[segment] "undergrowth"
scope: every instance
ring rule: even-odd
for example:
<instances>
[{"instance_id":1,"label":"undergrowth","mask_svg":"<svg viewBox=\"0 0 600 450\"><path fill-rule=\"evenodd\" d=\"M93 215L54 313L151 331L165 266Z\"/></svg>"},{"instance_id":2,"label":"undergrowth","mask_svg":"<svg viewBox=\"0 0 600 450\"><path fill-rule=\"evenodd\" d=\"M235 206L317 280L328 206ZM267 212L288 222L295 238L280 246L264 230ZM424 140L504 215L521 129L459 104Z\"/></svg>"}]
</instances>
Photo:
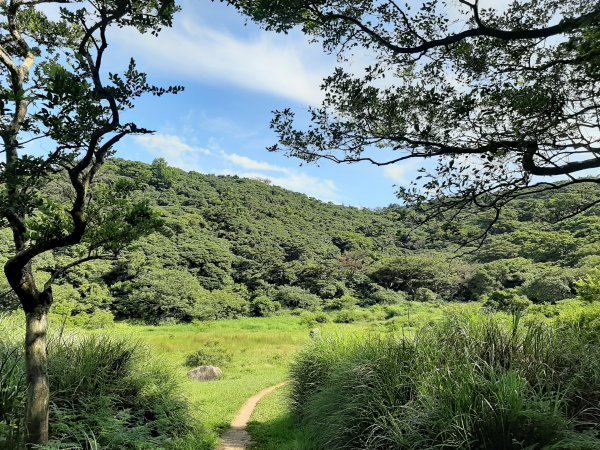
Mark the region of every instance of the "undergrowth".
<instances>
[{"instance_id":1,"label":"undergrowth","mask_svg":"<svg viewBox=\"0 0 600 450\"><path fill-rule=\"evenodd\" d=\"M191 421L186 402L180 394L177 379L170 370L154 362L144 347L128 338L86 334L52 337L49 344L49 376L51 395L50 418L50 449L120 450L135 449L209 449L211 445L201 440L202 431ZM24 353L20 332L9 333L7 328L0 328L0 448L15 450L22 448L25 434L24 411L26 387L24 372Z\"/></svg>"},{"instance_id":2,"label":"undergrowth","mask_svg":"<svg viewBox=\"0 0 600 450\"><path fill-rule=\"evenodd\" d=\"M532 319L514 322L501 315L477 315L454 314L439 322L422 328L413 338L377 335L366 338L319 338L298 357L292 368L293 388L291 397L295 415L310 438L310 448L333 450L443 449L536 450L591 450L600 448L600 383L599 308L591 307L553 321Z\"/></svg>"}]
</instances>

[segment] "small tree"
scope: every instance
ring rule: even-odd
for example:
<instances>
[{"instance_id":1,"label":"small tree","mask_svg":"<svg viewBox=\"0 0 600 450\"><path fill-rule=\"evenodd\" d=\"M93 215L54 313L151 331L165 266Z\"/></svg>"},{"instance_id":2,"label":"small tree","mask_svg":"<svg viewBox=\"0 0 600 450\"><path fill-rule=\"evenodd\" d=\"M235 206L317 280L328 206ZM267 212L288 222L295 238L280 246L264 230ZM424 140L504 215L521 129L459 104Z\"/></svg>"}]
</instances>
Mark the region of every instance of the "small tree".
<instances>
[{"instance_id":1,"label":"small tree","mask_svg":"<svg viewBox=\"0 0 600 450\"><path fill-rule=\"evenodd\" d=\"M135 99L145 93L159 95L178 92L181 88L158 88L148 84L146 75L138 70L133 59L123 74L107 73L103 67L110 30L119 27L131 27L142 33L158 33L162 26L169 26L178 7L173 0L1 0L0 5L0 131L5 159L0 166L0 219L12 232L14 247L4 267L4 272L26 315L26 359L28 394L26 417L29 449L48 443L49 390L48 385L46 338L53 283L70 269L86 261L116 254L131 241L156 229L161 223L145 202L130 202L127 196L136 187L126 181L94 188L93 183L104 161L113 154L115 145L127 135L150 132L122 119L121 113L132 107ZM46 252L60 253L67 262L54 268L48 280L42 284L34 275L32 263ZM25 145L38 141L51 151L45 156L34 156L24 151Z\"/></svg>"}]
</instances>

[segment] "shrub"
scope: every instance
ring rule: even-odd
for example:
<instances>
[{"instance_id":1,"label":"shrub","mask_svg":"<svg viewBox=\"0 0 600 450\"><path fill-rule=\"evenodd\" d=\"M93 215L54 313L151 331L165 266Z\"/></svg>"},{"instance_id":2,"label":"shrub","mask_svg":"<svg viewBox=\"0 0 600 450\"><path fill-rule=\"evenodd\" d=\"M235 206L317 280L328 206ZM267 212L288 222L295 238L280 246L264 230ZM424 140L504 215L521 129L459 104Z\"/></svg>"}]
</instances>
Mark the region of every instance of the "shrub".
<instances>
[{"instance_id":1,"label":"shrub","mask_svg":"<svg viewBox=\"0 0 600 450\"><path fill-rule=\"evenodd\" d=\"M413 294L419 288L427 288L447 299L458 297L464 289L465 280L463 274L463 268L456 263L448 260L444 254L406 254L399 257L390 258L381 260L370 274L370 278L381 286L390 289L407 292Z\"/></svg>"},{"instance_id":2,"label":"shrub","mask_svg":"<svg viewBox=\"0 0 600 450\"><path fill-rule=\"evenodd\" d=\"M480 269L475 272L468 282L467 285L468 298L472 300L477 300L482 296L495 290L499 290L504 286L485 269Z\"/></svg>"},{"instance_id":3,"label":"shrub","mask_svg":"<svg viewBox=\"0 0 600 450\"><path fill-rule=\"evenodd\" d=\"M405 292L399 291L394 291L390 289L380 288L371 293L362 303L361 306L374 305L394 305L402 302L406 300L407 296Z\"/></svg>"},{"instance_id":4,"label":"shrub","mask_svg":"<svg viewBox=\"0 0 600 450\"><path fill-rule=\"evenodd\" d=\"M582 336L575 326L552 326L537 322L515 329L507 326L502 317L478 315L473 317L453 316L421 330L414 339L376 336L316 340L299 355L292 367L292 403L295 413L311 440L309 448L325 448L329 450L446 449L565 449L590 450L600 448L600 411L596 408L600 383L600 349L589 336Z\"/></svg>"},{"instance_id":5,"label":"shrub","mask_svg":"<svg viewBox=\"0 0 600 450\"><path fill-rule=\"evenodd\" d=\"M281 286L277 291L275 299L283 305L289 308L294 309L315 310L320 308L323 302L321 298L299 287L293 286Z\"/></svg>"},{"instance_id":6,"label":"shrub","mask_svg":"<svg viewBox=\"0 0 600 450\"><path fill-rule=\"evenodd\" d=\"M117 283L113 287L116 293L116 299L112 306L112 310L118 319L138 319L151 324L158 324L163 320L171 318L177 321L190 322L194 317L194 306L198 299L206 296L206 292L195 277L187 271L150 267L131 280Z\"/></svg>"},{"instance_id":7,"label":"shrub","mask_svg":"<svg viewBox=\"0 0 600 450\"><path fill-rule=\"evenodd\" d=\"M271 316L275 313L281 309L281 303L277 302L266 296L259 296L252 300L250 307L252 314L256 316L263 317L267 317Z\"/></svg>"},{"instance_id":8,"label":"shrub","mask_svg":"<svg viewBox=\"0 0 600 450\"><path fill-rule=\"evenodd\" d=\"M67 339L54 339L49 348L49 377L52 400L50 411L50 448L125 450L143 449L154 450L174 448L178 441L193 430L186 404L179 393L175 375L163 366L154 363L140 346L125 339L102 336L74 336ZM24 426L23 395L24 390L22 342L0 343L0 394L0 447L18 450L22 447Z\"/></svg>"},{"instance_id":9,"label":"shrub","mask_svg":"<svg viewBox=\"0 0 600 450\"><path fill-rule=\"evenodd\" d=\"M345 309L338 312L334 315L333 322L338 323L353 323L359 321L368 320L372 317L369 311L357 308L352 309Z\"/></svg>"},{"instance_id":10,"label":"shrub","mask_svg":"<svg viewBox=\"0 0 600 450\"><path fill-rule=\"evenodd\" d=\"M358 304L358 299L350 295L345 295L338 298L334 298L327 301L326 305L327 309L332 310L339 310L353 308Z\"/></svg>"},{"instance_id":11,"label":"shrub","mask_svg":"<svg viewBox=\"0 0 600 450\"><path fill-rule=\"evenodd\" d=\"M413 296L413 301L422 302L427 302L431 303L439 301L439 296L434 292L427 288L417 288Z\"/></svg>"},{"instance_id":12,"label":"shrub","mask_svg":"<svg viewBox=\"0 0 600 450\"><path fill-rule=\"evenodd\" d=\"M209 365L222 367L231 362L232 358L231 352L224 348L217 342L207 342L203 347L187 355L185 361L185 366L187 367L194 368L200 366L205 366Z\"/></svg>"},{"instance_id":13,"label":"shrub","mask_svg":"<svg viewBox=\"0 0 600 450\"><path fill-rule=\"evenodd\" d=\"M197 300L194 308L193 315L196 319L203 320L233 319L243 317L249 315L250 309L250 304L246 299L237 293L226 290L216 290L204 295Z\"/></svg>"},{"instance_id":14,"label":"shrub","mask_svg":"<svg viewBox=\"0 0 600 450\"><path fill-rule=\"evenodd\" d=\"M495 291L483 297L483 308L492 311L500 311L512 314L521 314L532 304L525 296L519 295L515 289L509 289L507 290L501 290Z\"/></svg>"},{"instance_id":15,"label":"shrub","mask_svg":"<svg viewBox=\"0 0 600 450\"><path fill-rule=\"evenodd\" d=\"M310 328L314 327L318 324L328 323L330 320L329 316L326 313L322 312L302 311L299 316L300 318L300 323Z\"/></svg>"},{"instance_id":16,"label":"shrub","mask_svg":"<svg viewBox=\"0 0 600 450\"><path fill-rule=\"evenodd\" d=\"M570 298L574 296L570 287L568 278L559 274L543 273L524 283L520 291L535 303L554 303L560 300Z\"/></svg>"},{"instance_id":17,"label":"shrub","mask_svg":"<svg viewBox=\"0 0 600 450\"><path fill-rule=\"evenodd\" d=\"M591 302L600 301L600 268L595 268L589 272L587 276L576 283L577 289L577 295L583 300L587 302Z\"/></svg>"}]
</instances>

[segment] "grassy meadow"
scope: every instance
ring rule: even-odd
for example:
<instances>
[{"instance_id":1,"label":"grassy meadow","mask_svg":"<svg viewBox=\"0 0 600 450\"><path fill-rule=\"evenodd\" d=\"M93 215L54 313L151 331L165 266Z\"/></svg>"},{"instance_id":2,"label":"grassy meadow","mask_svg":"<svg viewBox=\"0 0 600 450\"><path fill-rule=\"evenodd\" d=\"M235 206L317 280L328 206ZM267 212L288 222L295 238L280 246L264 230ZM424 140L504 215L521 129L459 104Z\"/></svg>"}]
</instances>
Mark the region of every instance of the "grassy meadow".
<instances>
[{"instance_id":1,"label":"grassy meadow","mask_svg":"<svg viewBox=\"0 0 600 450\"><path fill-rule=\"evenodd\" d=\"M450 448L586 450L595 448L595 412L581 398L595 398L600 377L593 340L600 336L600 309L594 304L571 300L511 313L483 311L481 303L429 303L405 302L386 309L374 308L353 312L354 321L342 324L336 314L300 314L151 326L116 322L105 328L90 330L70 325L63 328L59 316L52 317L53 338L69 345L52 345L51 383L62 377L52 401L59 405L51 411L51 426L62 433L50 449L163 448L173 450L212 450L218 446L218 438L247 399L264 388L289 380L290 384L262 400L251 417L249 429L254 441L252 450L291 450L425 448L432 445ZM115 384L114 393L106 387L105 398L118 397L116 404L126 403L130 409L141 408L146 419L138 418L140 431L118 430L110 421L111 410L100 402L97 410L71 405L79 395L97 401L94 385L79 387L77 378L93 378L97 372L107 385ZM218 365L224 372L218 381L198 382L187 379L190 354L197 357L192 362ZM21 316L16 314L1 320L0 335L17 343ZM111 379L113 368L136 352L144 356L132 357L131 368L119 374L128 388ZM174 420L182 423L172 436L154 441L155 430L173 426ZM0 377L0 393L6 398L10 381ZM93 435L96 425L109 429L108 435ZM123 399L119 390L129 391L133 387L140 392ZM533 434L533 439L525 439L520 423ZM72 373L68 363L75 357L79 367ZM5 357L18 347L0 347ZM77 416L85 413L85 427L79 427ZM317 327L319 331L316 340L309 333ZM482 436L474 434L473 429L484 429ZM0 448L12 448L0 440ZM589 354L588 364L579 364Z\"/></svg>"},{"instance_id":2,"label":"grassy meadow","mask_svg":"<svg viewBox=\"0 0 600 450\"><path fill-rule=\"evenodd\" d=\"M442 310L457 308L451 305L441 305L408 302L382 310L363 310L344 315L344 320L351 318L351 323L334 323L338 316L302 312L298 315L282 315L265 318L249 318L151 326L141 324L113 323L102 329L87 329L71 325L64 325L62 317L55 315L51 318L52 341L71 344L88 338L107 339L118 346L130 344L141 350L148 366L165 370L177 385L177 393L185 400L192 430L185 439L179 439L170 447L178 450L216 448L219 434L224 430L247 399L262 389L289 379L289 367L298 354L311 342L310 331L317 328L322 336L365 336L387 334L391 332L411 335L417 326L442 317ZM294 445L293 432L294 422L290 415L286 388L266 398L256 411L250 428L259 448L283 449L285 445ZM223 376L217 381L199 382L188 379L186 361L188 356L207 348L214 348L214 353L228 356L217 365L223 370ZM19 312L1 319L0 335L14 345L6 347L4 354L17 354L20 349L19 339L22 334L22 318ZM94 436L82 440L87 443L71 448L103 448L90 445L86 447L88 441L95 442ZM68 431L56 448L61 448L74 432ZM9 382L0 380L0 391L7 391ZM91 372L94 364L104 365L102 361L93 361L88 364ZM68 366L59 370L67 372Z\"/></svg>"}]
</instances>

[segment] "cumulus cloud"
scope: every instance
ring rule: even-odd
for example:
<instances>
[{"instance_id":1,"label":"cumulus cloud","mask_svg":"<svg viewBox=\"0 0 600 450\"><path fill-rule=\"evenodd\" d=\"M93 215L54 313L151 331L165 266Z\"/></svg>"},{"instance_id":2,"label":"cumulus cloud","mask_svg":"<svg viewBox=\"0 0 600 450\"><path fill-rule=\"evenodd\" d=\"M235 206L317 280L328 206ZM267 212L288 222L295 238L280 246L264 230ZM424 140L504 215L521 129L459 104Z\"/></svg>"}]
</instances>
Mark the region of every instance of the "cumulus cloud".
<instances>
[{"instance_id":1,"label":"cumulus cloud","mask_svg":"<svg viewBox=\"0 0 600 450\"><path fill-rule=\"evenodd\" d=\"M170 134L166 134L156 133L158 134L136 136L135 141L155 156L165 158L171 165L186 170L199 167L199 158L203 155L210 155L210 150L200 147L190 145L183 140L178 136Z\"/></svg>"},{"instance_id":2,"label":"cumulus cloud","mask_svg":"<svg viewBox=\"0 0 600 450\"><path fill-rule=\"evenodd\" d=\"M384 166L383 171L383 175L387 178L393 181L396 185L401 185L409 183L413 179L414 171L414 166L410 164L405 163L403 164L396 164Z\"/></svg>"},{"instance_id":3,"label":"cumulus cloud","mask_svg":"<svg viewBox=\"0 0 600 450\"><path fill-rule=\"evenodd\" d=\"M297 35L292 37L263 32L250 36L237 36L230 32L218 30L191 18L183 17L173 29L164 29L159 39L146 35L141 36L132 30L119 30L118 38L123 47L136 54L136 58L144 67L166 71L171 76L182 76L196 80L208 80L228 83L242 87L291 99L310 105L319 104L322 98L320 87L323 77L330 72L333 62L323 56L320 47L308 45L305 38Z\"/></svg>"},{"instance_id":4,"label":"cumulus cloud","mask_svg":"<svg viewBox=\"0 0 600 450\"><path fill-rule=\"evenodd\" d=\"M287 173L289 170L285 168L274 165L264 162L254 160L245 156L240 155L233 153L231 154L223 153L223 158L228 161L235 165L247 170L255 170L273 172L278 172Z\"/></svg>"},{"instance_id":5,"label":"cumulus cloud","mask_svg":"<svg viewBox=\"0 0 600 450\"><path fill-rule=\"evenodd\" d=\"M322 179L297 170L279 166L264 162L254 160L250 158L236 154L223 153L222 158L243 170L242 171L231 169L221 172L225 174L237 175L243 177L257 179L264 179L269 181L273 184L295 192L300 192L319 199L339 203L341 200L336 184L331 179ZM278 174L273 176L273 172Z\"/></svg>"},{"instance_id":6,"label":"cumulus cloud","mask_svg":"<svg viewBox=\"0 0 600 450\"><path fill-rule=\"evenodd\" d=\"M259 172L250 172L230 170L226 170L219 173L223 175L235 175L246 178L263 180L267 180L274 185L287 189L291 191L303 193L307 195L324 201L336 203L341 203L341 198L336 185L332 180L318 178L302 172L286 170L284 174L276 176Z\"/></svg>"},{"instance_id":7,"label":"cumulus cloud","mask_svg":"<svg viewBox=\"0 0 600 450\"><path fill-rule=\"evenodd\" d=\"M158 133L159 134L136 136L135 140L142 148L155 156L165 158L169 164L187 171L196 171L211 172L223 175L237 175L241 177L268 180L273 184L289 190L306 194L324 201L341 203L341 197L334 181L313 176L299 170L280 166L262 161L258 161L243 155L221 151L212 152L205 148L191 145L177 135ZM225 170L205 170L209 163L212 166L219 163L231 166Z\"/></svg>"}]
</instances>

